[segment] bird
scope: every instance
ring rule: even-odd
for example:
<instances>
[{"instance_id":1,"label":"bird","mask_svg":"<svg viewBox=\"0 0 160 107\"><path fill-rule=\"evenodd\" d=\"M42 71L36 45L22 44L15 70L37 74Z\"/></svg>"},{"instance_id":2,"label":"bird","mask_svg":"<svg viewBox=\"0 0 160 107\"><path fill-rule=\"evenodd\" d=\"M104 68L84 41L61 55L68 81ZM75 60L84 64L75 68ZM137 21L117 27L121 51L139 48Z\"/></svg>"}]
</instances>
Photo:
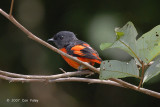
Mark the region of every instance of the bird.
<instances>
[{"instance_id":1,"label":"bird","mask_svg":"<svg viewBox=\"0 0 160 107\"><path fill-rule=\"evenodd\" d=\"M86 62L94 67L95 63L101 64L102 60L99 56L99 55L96 50L95 50L87 43L83 41L78 39L74 33L70 31L61 31L57 33L51 38L47 40L49 41L47 42L53 42L56 46L59 49L65 53L66 53L84 62ZM61 55L64 60L72 67L78 70L82 70L87 69L86 67L70 59L65 56Z\"/></svg>"}]
</instances>

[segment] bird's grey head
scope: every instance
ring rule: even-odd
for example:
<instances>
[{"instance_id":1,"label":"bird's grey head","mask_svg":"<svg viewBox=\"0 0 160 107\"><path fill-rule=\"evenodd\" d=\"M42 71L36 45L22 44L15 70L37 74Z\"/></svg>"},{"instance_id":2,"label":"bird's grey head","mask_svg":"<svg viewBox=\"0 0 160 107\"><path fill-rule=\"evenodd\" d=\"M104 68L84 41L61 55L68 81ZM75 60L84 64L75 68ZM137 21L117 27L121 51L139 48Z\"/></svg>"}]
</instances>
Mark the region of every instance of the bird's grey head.
<instances>
[{"instance_id":1,"label":"bird's grey head","mask_svg":"<svg viewBox=\"0 0 160 107\"><path fill-rule=\"evenodd\" d=\"M56 34L50 39L47 41L51 41L54 42L56 46L60 49L65 47L76 40L78 40L73 32L67 31L61 31Z\"/></svg>"}]
</instances>

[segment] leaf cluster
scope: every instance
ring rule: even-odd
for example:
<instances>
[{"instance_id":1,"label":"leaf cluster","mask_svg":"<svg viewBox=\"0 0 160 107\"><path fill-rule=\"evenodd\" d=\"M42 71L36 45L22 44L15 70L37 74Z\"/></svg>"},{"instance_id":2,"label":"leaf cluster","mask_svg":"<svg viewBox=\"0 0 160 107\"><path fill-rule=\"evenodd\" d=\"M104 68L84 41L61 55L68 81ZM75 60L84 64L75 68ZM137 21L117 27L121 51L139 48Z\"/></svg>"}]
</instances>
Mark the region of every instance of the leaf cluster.
<instances>
[{"instance_id":1,"label":"leaf cluster","mask_svg":"<svg viewBox=\"0 0 160 107\"><path fill-rule=\"evenodd\" d=\"M160 73L160 59L156 59L152 65L150 65L151 60L152 61L159 55L160 51L160 25L157 26L148 32L144 34L138 39L136 39L136 38L138 34L136 29L132 22L129 22L121 28L117 28L115 29L115 33L116 39L113 43L102 43L100 46L101 50L104 50L110 48L119 48L125 51L134 58L132 60L128 62L124 62L115 60L106 60L101 63L100 70L100 79L119 78L130 77L134 77L139 78L144 82L142 83L146 82ZM142 68L142 72L145 72L144 75L139 73L139 69ZM140 76L141 74L141 78Z\"/></svg>"}]
</instances>

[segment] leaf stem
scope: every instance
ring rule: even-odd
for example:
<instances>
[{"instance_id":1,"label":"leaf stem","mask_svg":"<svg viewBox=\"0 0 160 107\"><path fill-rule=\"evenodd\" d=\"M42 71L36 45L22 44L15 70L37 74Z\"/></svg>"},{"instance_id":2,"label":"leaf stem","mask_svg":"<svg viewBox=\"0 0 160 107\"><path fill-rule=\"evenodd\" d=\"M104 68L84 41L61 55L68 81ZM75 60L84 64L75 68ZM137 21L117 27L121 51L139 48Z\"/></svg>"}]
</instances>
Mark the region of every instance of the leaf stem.
<instances>
[{"instance_id":1,"label":"leaf stem","mask_svg":"<svg viewBox=\"0 0 160 107\"><path fill-rule=\"evenodd\" d=\"M143 63L133 50L126 44L120 40L119 41L127 47L134 55L141 64Z\"/></svg>"},{"instance_id":2,"label":"leaf stem","mask_svg":"<svg viewBox=\"0 0 160 107\"><path fill-rule=\"evenodd\" d=\"M145 66L143 60L142 63L142 67L141 78L138 88L139 90L141 86L143 81L144 76L144 72Z\"/></svg>"}]
</instances>

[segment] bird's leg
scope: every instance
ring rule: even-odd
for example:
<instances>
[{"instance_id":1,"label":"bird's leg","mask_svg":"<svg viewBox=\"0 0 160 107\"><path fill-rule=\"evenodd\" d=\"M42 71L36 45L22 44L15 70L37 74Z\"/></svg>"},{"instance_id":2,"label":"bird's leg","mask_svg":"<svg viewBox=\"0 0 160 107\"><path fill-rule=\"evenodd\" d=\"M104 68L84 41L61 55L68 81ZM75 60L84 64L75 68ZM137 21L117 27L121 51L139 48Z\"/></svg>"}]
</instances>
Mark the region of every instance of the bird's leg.
<instances>
[{"instance_id":1,"label":"bird's leg","mask_svg":"<svg viewBox=\"0 0 160 107\"><path fill-rule=\"evenodd\" d=\"M83 71L81 70L85 69L87 68L83 65L81 65L78 67L78 71ZM89 64L93 66L95 63L93 62L83 62Z\"/></svg>"},{"instance_id":2,"label":"bird's leg","mask_svg":"<svg viewBox=\"0 0 160 107\"><path fill-rule=\"evenodd\" d=\"M78 71L81 71L85 68L84 65L80 65L78 68Z\"/></svg>"},{"instance_id":3,"label":"bird's leg","mask_svg":"<svg viewBox=\"0 0 160 107\"><path fill-rule=\"evenodd\" d=\"M87 68L83 65L81 65L78 67L78 71L83 71L81 70L85 71L86 70L87 72L87 69L84 68ZM94 73L95 72L91 73L85 76L88 77L94 74Z\"/></svg>"}]
</instances>

